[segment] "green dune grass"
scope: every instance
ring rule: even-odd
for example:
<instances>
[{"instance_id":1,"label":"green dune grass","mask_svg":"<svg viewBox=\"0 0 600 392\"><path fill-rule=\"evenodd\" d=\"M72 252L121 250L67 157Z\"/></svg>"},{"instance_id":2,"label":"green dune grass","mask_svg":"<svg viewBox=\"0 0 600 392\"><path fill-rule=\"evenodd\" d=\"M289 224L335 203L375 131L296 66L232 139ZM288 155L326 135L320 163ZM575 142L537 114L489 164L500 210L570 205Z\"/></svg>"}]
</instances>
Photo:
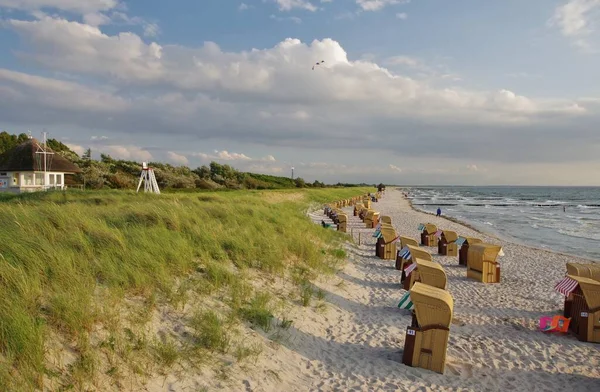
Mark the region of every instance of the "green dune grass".
<instances>
[{"instance_id":1,"label":"green dune grass","mask_svg":"<svg viewBox=\"0 0 600 392\"><path fill-rule=\"evenodd\" d=\"M247 281L249 271L291 278L301 288L317 274L333 272L344 254L335 248L344 235L311 223L304 213L311 206L361 194L371 190L364 187L302 190L207 192L156 195L119 191L95 192L62 192L1 197L0 202L0 390L29 390L43 387L44 380L59 378L65 389L81 388L93 379L98 369L98 349L116 353L121 364L126 363L131 351L152 352L156 362L168 366L177 361L184 349L169 341L135 335L131 330L122 328L101 344L90 341L90 334L98 327L118 331L120 326L111 325L110 309L118 309L127 298L142 298L149 310L157 301L180 305L191 295L206 296L225 290L227 302L233 310L230 314L219 314L219 310L198 311L189 322L193 329L192 346L210 351L227 352L230 339L223 331L225 326L240 320L265 329L269 327L269 294L254 291ZM48 363L48 341L57 338L74 343L76 359L66 374L57 374ZM257 349L239 346L231 348L240 356ZM105 373L117 377L121 367L115 365ZM149 320L142 314L137 323L142 324ZM145 369L132 369L143 374Z\"/></svg>"}]
</instances>

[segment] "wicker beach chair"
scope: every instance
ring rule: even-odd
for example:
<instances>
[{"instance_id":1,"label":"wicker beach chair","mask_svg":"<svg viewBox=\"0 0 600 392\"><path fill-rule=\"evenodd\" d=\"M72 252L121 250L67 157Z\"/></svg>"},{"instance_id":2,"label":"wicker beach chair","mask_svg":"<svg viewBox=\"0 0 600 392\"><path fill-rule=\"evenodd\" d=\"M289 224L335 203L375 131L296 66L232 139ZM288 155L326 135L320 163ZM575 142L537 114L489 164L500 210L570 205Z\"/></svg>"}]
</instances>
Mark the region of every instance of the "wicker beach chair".
<instances>
[{"instance_id":1,"label":"wicker beach chair","mask_svg":"<svg viewBox=\"0 0 600 392\"><path fill-rule=\"evenodd\" d=\"M446 355L449 337L449 330L452 319L453 307L453 298L447 291L417 282L409 293L414 306L414 312L411 326L407 328L402 363L412 367L419 367L443 374L445 369Z\"/></svg>"},{"instance_id":2,"label":"wicker beach chair","mask_svg":"<svg viewBox=\"0 0 600 392\"><path fill-rule=\"evenodd\" d=\"M477 238L471 237L463 237L465 240L461 246L459 253L459 265L463 265L466 266L468 262L468 251L470 246L474 244L480 243L484 242L482 240Z\"/></svg>"},{"instance_id":3,"label":"wicker beach chair","mask_svg":"<svg viewBox=\"0 0 600 392\"><path fill-rule=\"evenodd\" d=\"M444 271L442 266L438 263L418 258L415 259L416 265L416 269L411 273L415 275L414 276L413 282L420 282L428 285L434 287L445 290L447 285L447 277Z\"/></svg>"},{"instance_id":4,"label":"wicker beach chair","mask_svg":"<svg viewBox=\"0 0 600 392\"><path fill-rule=\"evenodd\" d=\"M417 241L412 238L408 237L401 236L399 237L400 243L400 249L403 249L405 246L410 245L417 248L419 247L418 241ZM396 256L396 264L395 266L396 270L402 270L403 259L400 255L399 250L398 249L398 253Z\"/></svg>"},{"instance_id":5,"label":"wicker beach chair","mask_svg":"<svg viewBox=\"0 0 600 392\"><path fill-rule=\"evenodd\" d=\"M501 250L501 247L497 245L482 243L470 245L467 264L467 277L486 283L500 283L500 268L499 264L496 260Z\"/></svg>"},{"instance_id":6,"label":"wicker beach chair","mask_svg":"<svg viewBox=\"0 0 600 392\"><path fill-rule=\"evenodd\" d=\"M447 230L444 230L441 235L441 237L438 243L438 254L446 256L458 256L458 248L456 242L458 236L456 232Z\"/></svg>"},{"instance_id":7,"label":"wicker beach chair","mask_svg":"<svg viewBox=\"0 0 600 392\"><path fill-rule=\"evenodd\" d=\"M421 245L426 246L437 247L438 242L438 238L434 234L438 231L437 226L433 224L428 223L424 225L424 229L421 233Z\"/></svg>"},{"instance_id":8,"label":"wicker beach chair","mask_svg":"<svg viewBox=\"0 0 600 392\"><path fill-rule=\"evenodd\" d=\"M392 224L391 219L391 217L387 216L381 216L380 221L382 223L390 224L390 225Z\"/></svg>"},{"instance_id":9,"label":"wicker beach chair","mask_svg":"<svg viewBox=\"0 0 600 392\"><path fill-rule=\"evenodd\" d=\"M568 275L556 284L555 289L567 297L571 295L570 314L571 321L569 327L578 338L581 341L600 343L600 282L589 278L570 275Z\"/></svg>"},{"instance_id":10,"label":"wicker beach chair","mask_svg":"<svg viewBox=\"0 0 600 392\"><path fill-rule=\"evenodd\" d=\"M410 253L410 259L405 258L401 265L401 283L403 283L403 288L408 291L415 281L415 277L411 273L414 267L410 268L411 266L417 258L423 260L432 261L432 257L430 253L423 249L409 245L406 245Z\"/></svg>"},{"instance_id":11,"label":"wicker beach chair","mask_svg":"<svg viewBox=\"0 0 600 392\"><path fill-rule=\"evenodd\" d=\"M345 233L347 232L347 228L348 216L345 214L338 214L338 222L337 227L338 231L344 232Z\"/></svg>"}]
</instances>

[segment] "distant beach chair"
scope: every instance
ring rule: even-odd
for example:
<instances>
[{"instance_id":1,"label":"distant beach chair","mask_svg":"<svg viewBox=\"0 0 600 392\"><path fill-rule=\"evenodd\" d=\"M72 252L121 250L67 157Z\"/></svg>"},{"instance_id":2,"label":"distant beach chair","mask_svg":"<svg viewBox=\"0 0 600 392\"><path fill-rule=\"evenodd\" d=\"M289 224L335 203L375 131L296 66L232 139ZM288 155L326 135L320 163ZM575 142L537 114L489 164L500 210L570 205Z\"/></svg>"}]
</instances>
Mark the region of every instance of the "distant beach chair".
<instances>
[{"instance_id":1,"label":"distant beach chair","mask_svg":"<svg viewBox=\"0 0 600 392\"><path fill-rule=\"evenodd\" d=\"M458 256L458 247L456 243L458 236L456 232L447 230L444 230L441 235L441 237L438 243L438 254L445 256Z\"/></svg>"},{"instance_id":2,"label":"distant beach chair","mask_svg":"<svg viewBox=\"0 0 600 392\"><path fill-rule=\"evenodd\" d=\"M397 252L397 248L398 238L396 231L390 226L382 226L383 241L382 248L381 246L382 253L380 257L386 260L395 260Z\"/></svg>"},{"instance_id":3,"label":"distant beach chair","mask_svg":"<svg viewBox=\"0 0 600 392\"><path fill-rule=\"evenodd\" d=\"M348 216L345 214L339 214L338 217L337 230L345 233L347 232L347 228Z\"/></svg>"},{"instance_id":4,"label":"distant beach chair","mask_svg":"<svg viewBox=\"0 0 600 392\"><path fill-rule=\"evenodd\" d=\"M442 266L438 263L418 258L415 258L416 267L412 274L414 275L412 280L413 284L419 282L434 287L445 290L447 285L447 277Z\"/></svg>"},{"instance_id":5,"label":"distant beach chair","mask_svg":"<svg viewBox=\"0 0 600 392\"><path fill-rule=\"evenodd\" d=\"M426 224L425 224L423 229L421 233L421 245L426 246L437 247L438 242L438 238L434 235L438 231L437 226L433 224L428 223Z\"/></svg>"},{"instance_id":6,"label":"distant beach chair","mask_svg":"<svg viewBox=\"0 0 600 392\"><path fill-rule=\"evenodd\" d=\"M403 264L404 260L400 254L400 250L404 249L405 246L410 245L417 248L419 247L418 241L417 241L412 238L408 237L401 236L399 237L400 243L400 248L397 253L396 258L396 263L395 267L397 271L398 270L402 271L403 267Z\"/></svg>"},{"instance_id":7,"label":"distant beach chair","mask_svg":"<svg viewBox=\"0 0 600 392\"><path fill-rule=\"evenodd\" d=\"M571 318L570 328L580 341L600 343L600 282L589 278L568 275L555 285L555 290L566 296L572 295L572 301L570 309Z\"/></svg>"},{"instance_id":8,"label":"distant beach chair","mask_svg":"<svg viewBox=\"0 0 600 392\"><path fill-rule=\"evenodd\" d=\"M461 237L465 240L461 245L459 253L459 265L462 265L467 266L468 260L468 252L470 245L476 244L480 243L484 242L480 239L472 237Z\"/></svg>"},{"instance_id":9,"label":"distant beach chair","mask_svg":"<svg viewBox=\"0 0 600 392\"><path fill-rule=\"evenodd\" d=\"M406 248L409 252L401 266L402 270L401 281L405 290L408 290L412 287L416 280L416 275L413 276L411 273L414 269L413 265L416 259L420 259L428 261L432 261L432 257L430 253L423 249L409 245L407 245Z\"/></svg>"},{"instance_id":10,"label":"distant beach chair","mask_svg":"<svg viewBox=\"0 0 600 392\"><path fill-rule=\"evenodd\" d=\"M414 311L411 326L407 327L402 363L412 367L419 367L443 374L445 369L446 355L449 337L449 329L452 321L453 305L453 298L447 291L417 282L410 291L410 298L414 307Z\"/></svg>"},{"instance_id":11,"label":"distant beach chair","mask_svg":"<svg viewBox=\"0 0 600 392\"><path fill-rule=\"evenodd\" d=\"M502 250L501 246L483 243L480 243L469 246L469 250L467 266L467 277L486 283L500 283L500 265L496 260Z\"/></svg>"},{"instance_id":12,"label":"distant beach chair","mask_svg":"<svg viewBox=\"0 0 600 392\"><path fill-rule=\"evenodd\" d=\"M383 223L390 224L390 225L392 224L391 217L389 216L381 216L380 218L380 222Z\"/></svg>"}]
</instances>

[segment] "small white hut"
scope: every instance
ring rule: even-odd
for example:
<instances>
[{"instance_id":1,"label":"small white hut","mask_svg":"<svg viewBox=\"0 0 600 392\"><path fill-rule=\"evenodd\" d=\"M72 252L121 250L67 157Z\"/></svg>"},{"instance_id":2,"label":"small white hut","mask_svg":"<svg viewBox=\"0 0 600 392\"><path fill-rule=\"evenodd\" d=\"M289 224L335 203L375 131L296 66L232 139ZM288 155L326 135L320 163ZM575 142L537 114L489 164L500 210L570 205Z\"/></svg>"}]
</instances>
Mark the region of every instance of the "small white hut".
<instances>
[{"instance_id":1,"label":"small white hut","mask_svg":"<svg viewBox=\"0 0 600 392\"><path fill-rule=\"evenodd\" d=\"M65 185L65 176L73 175L82 172L80 168L62 156L53 152L50 148L41 144L34 138L30 138L29 140L0 155L0 192L21 193L38 191L52 189L64 189Z\"/></svg>"}]
</instances>

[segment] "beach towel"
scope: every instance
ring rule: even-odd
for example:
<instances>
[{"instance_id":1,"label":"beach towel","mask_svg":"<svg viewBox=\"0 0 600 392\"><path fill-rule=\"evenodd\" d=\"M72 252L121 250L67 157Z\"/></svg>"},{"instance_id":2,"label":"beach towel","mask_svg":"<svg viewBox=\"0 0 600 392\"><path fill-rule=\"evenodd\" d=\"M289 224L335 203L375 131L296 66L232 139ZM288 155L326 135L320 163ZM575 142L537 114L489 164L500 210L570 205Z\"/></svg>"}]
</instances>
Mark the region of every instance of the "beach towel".
<instances>
[{"instance_id":1,"label":"beach towel","mask_svg":"<svg viewBox=\"0 0 600 392\"><path fill-rule=\"evenodd\" d=\"M554 289L565 296L569 296L569 294L573 292L577 287L579 283L575 280L567 276L564 278L555 285Z\"/></svg>"},{"instance_id":2,"label":"beach towel","mask_svg":"<svg viewBox=\"0 0 600 392\"><path fill-rule=\"evenodd\" d=\"M398 308L410 310L414 309L414 306L410 298L410 293L408 290L402 297L398 305Z\"/></svg>"},{"instance_id":3,"label":"beach towel","mask_svg":"<svg viewBox=\"0 0 600 392\"><path fill-rule=\"evenodd\" d=\"M404 247L399 251L398 256L399 256L403 259L410 260L411 258L410 250L408 247Z\"/></svg>"},{"instance_id":4,"label":"beach towel","mask_svg":"<svg viewBox=\"0 0 600 392\"><path fill-rule=\"evenodd\" d=\"M416 262L411 264L405 267L404 272L405 272L405 276L408 277L411 273L417 266Z\"/></svg>"}]
</instances>

